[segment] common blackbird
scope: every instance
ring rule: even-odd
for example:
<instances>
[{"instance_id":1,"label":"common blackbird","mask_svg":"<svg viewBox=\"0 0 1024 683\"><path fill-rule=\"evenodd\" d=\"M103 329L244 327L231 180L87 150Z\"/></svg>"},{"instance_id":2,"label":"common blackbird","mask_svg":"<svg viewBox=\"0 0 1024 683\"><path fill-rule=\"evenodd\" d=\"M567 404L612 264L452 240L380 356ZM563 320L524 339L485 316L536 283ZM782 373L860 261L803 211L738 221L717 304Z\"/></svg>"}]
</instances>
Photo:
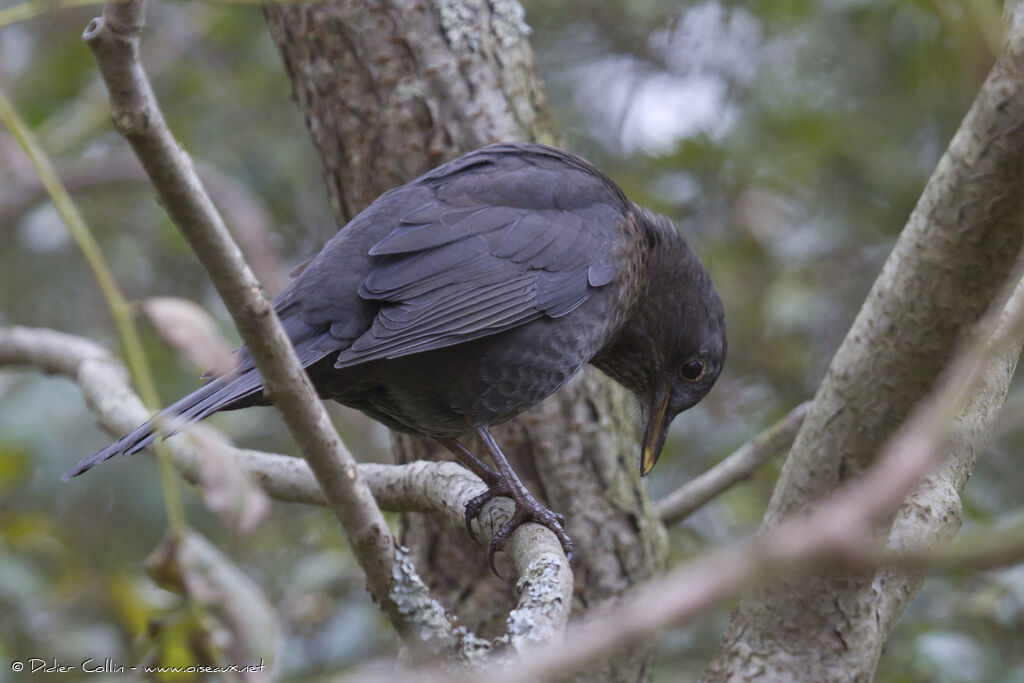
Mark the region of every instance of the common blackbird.
<instances>
[{"instance_id":1,"label":"common blackbird","mask_svg":"<svg viewBox=\"0 0 1024 683\"><path fill-rule=\"evenodd\" d=\"M504 143L473 151L377 198L307 262L273 304L319 395L357 409L394 430L434 437L485 482L489 490L466 505L466 527L488 499L500 495L514 499L517 513L491 538L489 562L519 524L532 519L552 529L570 556L573 545L563 528L564 518L536 502L512 469L488 430L552 395L589 361L634 393L640 400L644 429L640 459L642 476L655 465L673 417L697 403L717 380L727 352L723 307L709 276L671 221L631 202L613 181L580 157L540 144ZM238 366L231 374L215 378L161 412L162 424L202 419L216 412L266 404L258 372L244 347L237 351ZM153 420L82 461L64 477L74 477L113 455L136 453L155 439ZM456 440L474 431L479 436L496 469L490 467Z\"/></svg>"}]
</instances>

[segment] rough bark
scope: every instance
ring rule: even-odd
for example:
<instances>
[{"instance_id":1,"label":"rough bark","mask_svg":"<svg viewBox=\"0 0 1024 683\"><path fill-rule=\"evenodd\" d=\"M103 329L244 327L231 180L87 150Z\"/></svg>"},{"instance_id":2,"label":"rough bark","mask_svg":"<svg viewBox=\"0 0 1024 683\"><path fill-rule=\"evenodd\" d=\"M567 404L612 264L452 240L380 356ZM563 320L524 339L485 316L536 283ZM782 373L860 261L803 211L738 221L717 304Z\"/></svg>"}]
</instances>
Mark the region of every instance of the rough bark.
<instances>
[{"instance_id":1,"label":"rough bark","mask_svg":"<svg viewBox=\"0 0 1024 683\"><path fill-rule=\"evenodd\" d=\"M316 5L270 5L266 11L273 38L278 45L321 161L328 190L340 226L381 193L457 155L493 141L519 139L553 142L556 138L534 68L521 7L511 0L340 0ZM604 603L660 571L665 559L665 533L640 481L634 453L636 437L627 408L629 399L625 392L591 369L556 395L495 434L524 480L539 498L568 517L567 530L577 543L576 590L578 612ZM406 518L402 541L411 547L423 577L470 628L486 635L502 627L516 588L489 575L484 550L471 544L463 532L454 532L426 518ZM653 649L639 648L589 680L643 680ZM398 462L448 456L422 440L402 436L394 441Z\"/></svg>"},{"instance_id":2,"label":"rough bark","mask_svg":"<svg viewBox=\"0 0 1024 683\"><path fill-rule=\"evenodd\" d=\"M927 395L955 348L992 301L1014 266L1022 243L1021 210L1024 203L1024 39L1019 2L1007 6L1010 29L1004 50L930 181L852 327L835 356L787 460L765 518L764 530L772 529L785 517L807 511L842 482L863 472L914 405ZM786 680L870 680L891 624L920 584L912 576L894 580L884 574L837 572L797 581L780 580L747 592L734 615L721 649L707 674L709 680L747 680L752 674ZM924 504L909 501L898 517L893 543L906 543L908 527L921 539L937 538L935 529L949 527L940 519L959 514L955 489L966 477L962 475L940 486L948 494ZM984 411L975 416L981 437L986 433Z\"/></svg>"}]
</instances>

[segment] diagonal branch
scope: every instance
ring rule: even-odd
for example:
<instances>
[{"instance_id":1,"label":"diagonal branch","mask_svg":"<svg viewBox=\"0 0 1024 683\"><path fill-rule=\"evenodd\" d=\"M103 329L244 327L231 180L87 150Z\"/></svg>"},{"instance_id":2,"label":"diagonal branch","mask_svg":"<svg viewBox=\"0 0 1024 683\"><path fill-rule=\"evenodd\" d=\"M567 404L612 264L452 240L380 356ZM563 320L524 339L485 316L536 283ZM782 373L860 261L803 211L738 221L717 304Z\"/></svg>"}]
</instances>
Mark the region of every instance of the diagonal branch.
<instances>
[{"instance_id":1,"label":"diagonal branch","mask_svg":"<svg viewBox=\"0 0 1024 683\"><path fill-rule=\"evenodd\" d=\"M791 410L787 415L703 474L688 482L655 503L657 514L667 526L679 523L695 511L734 485L750 477L765 462L791 445L808 411L810 403L804 402Z\"/></svg>"},{"instance_id":2,"label":"diagonal branch","mask_svg":"<svg viewBox=\"0 0 1024 683\"><path fill-rule=\"evenodd\" d=\"M401 596L394 593L396 577L409 573L399 554L397 544L350 454L340 440L295 355L271 303L250 270L197 177L190 160L169 131L139 58L139 37L144 21L142 0L106 3L103 16L92 20L82 37L92 50L109 93L115 128L128 140L153 183L162 204L195 251L225 303L261 374L266 394L280 412L344 530L355 555L366 574L369 590L397 630L414 643L422 638L407 622Z\"/></svg>"}]
</instances>

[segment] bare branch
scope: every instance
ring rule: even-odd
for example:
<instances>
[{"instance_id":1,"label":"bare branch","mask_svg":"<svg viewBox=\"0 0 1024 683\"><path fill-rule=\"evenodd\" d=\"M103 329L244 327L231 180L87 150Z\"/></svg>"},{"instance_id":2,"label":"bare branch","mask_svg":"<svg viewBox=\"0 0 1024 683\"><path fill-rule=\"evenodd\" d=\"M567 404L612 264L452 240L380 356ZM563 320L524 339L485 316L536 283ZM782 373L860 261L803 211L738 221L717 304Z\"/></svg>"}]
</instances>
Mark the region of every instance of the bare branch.
<instances>
[{"instance_id":1,"label":"bare branch","mask_svg":"<svg viewBox=\"0 0 1024 683\"><path fill-rule=\"evenodd\" d=\"M129 181L144 180L144 175L135 158L128 154L115 154L100 159L89 159L85 162L64 163L57 170L62 183L70 193L86 188ZM0 243L10 238L10 232L15 221L39 202L46 198L46 189L31 167L24 168L13 162L5 169L4 182L0 190ZM5 160L11 159L5 155Z\"/></svg>"},{"instance_id":2,"label":"bare branch","mask_svg":"<svg viewBox=\"0 0 1024 683\"><path fill-rule=\"evenodd\" d=\"M114 127L129 141L150 178L165 209L186 237L223 299L260 371L266 395L276 406L320 484L366 575L370 590L395 628L414 643L423 637L410 623L393 589L405 566L398 554L396 542L364 481L359 476L355 461L340 440L298 360L266 294L249 269L195 173L191 161L168 130L138 56L139 35L143 22L143 1L107 2L103 16L93 20L82 36L94 54L110 96Z\"/></svg>"},{"instance_id":3,"label":"bare branch","mask_svg":"<svg viewBox=\"0 0 1024 683\"><path fill-rule=\"evenodd\" d=\"M150 417L148 412L130 388L124 367L102 347L86 339L46 329L15 327L0 329L0 365L27 365L76 380L87 402L111 434L122 434ZM549 529L535 524L526 524L515 531L507 548L519 576L520 599L516 608L508 617L508 633L495 643L480 640L463 631L455 639L463 659L474 662L495 645L508 643L517 651L531 643L551 642L560 636L568 620L573 587L572 573L557 539ZM486 489L477 477L457 463L417 461L406 465L358 464L359 474L383 509L396 512L417 512L440 515L453 527L463 527L465 503ZM326 506L326 500L307 463L299 458L225 446L220 449L271 498ZM194 484L200 480L204 449L186 434L173 435L165 442L180 473ZM499 498L486 505L479 519L486 540L513 515L513 506L510 500ZM410 618L415 622L437 617L434 603L422 603L423 615ZM208 426L190 425L189 430L213 431ZM421 602L426 598L420 593L415 600Z\"/></svg>"},{"instance_id":4,"label":"bare branch","mask_svg":"<svg viewBox=\"0 0 1024 683\"><path fill-rule=\"evenodd\" d=\"M706 472L685 484L655 503L658 515L667 526L680 522L711 500L738 483L749 478L762 465L791 444L805 418L811 402L804 402L791 410L786 416L751 440Z\"/></svg>"},{"instance_id":5,"label":"bare branch","mask_svg":"<svg viewBox=\"0 0 1024 683\"><path fill-rule=\"evenodd\" d=\"M286 274L278 256L268 209L260 198L243 184L209 164L197 159L196 165L199 176L218 205L224 208L228 224L245 257L262 283L273 293L281 291L287 284ZM64 160L57 170L62 183L70 193L94 188L98 186L148 180L139 162L126 148L101 157L82 160ZM0 245L10 239L14 222L46 196L45 188L35 173L14 164L2 177L3 182L0 186ZM0 151L0 157L8 158Z\"/></svg>"}]
</instances>

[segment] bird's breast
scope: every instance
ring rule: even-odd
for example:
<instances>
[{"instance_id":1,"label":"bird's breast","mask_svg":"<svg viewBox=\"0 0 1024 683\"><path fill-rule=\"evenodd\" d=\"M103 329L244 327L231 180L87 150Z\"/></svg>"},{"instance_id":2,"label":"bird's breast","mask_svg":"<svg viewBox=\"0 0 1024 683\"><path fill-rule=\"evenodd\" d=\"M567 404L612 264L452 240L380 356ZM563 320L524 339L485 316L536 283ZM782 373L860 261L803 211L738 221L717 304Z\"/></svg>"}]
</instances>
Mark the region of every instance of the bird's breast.
<instances>
[{"instance_id":1,"label":"bird's breast","mask_svg":"<svg viewBox=\"0 0 1024 683\"><path fill-rule=\"evenodd\" d=\"M553 394L582 368L606 342L617 324L610 292L602 292L571 313L559 318L542 317L515 328L487 337L449 347L371 363L340 371L349 377L349 381L333 381L329 397L364 412L394 429L431 436L459 437L478 425L494 425L512 418Z\"/></svg>"}]
</instances>

